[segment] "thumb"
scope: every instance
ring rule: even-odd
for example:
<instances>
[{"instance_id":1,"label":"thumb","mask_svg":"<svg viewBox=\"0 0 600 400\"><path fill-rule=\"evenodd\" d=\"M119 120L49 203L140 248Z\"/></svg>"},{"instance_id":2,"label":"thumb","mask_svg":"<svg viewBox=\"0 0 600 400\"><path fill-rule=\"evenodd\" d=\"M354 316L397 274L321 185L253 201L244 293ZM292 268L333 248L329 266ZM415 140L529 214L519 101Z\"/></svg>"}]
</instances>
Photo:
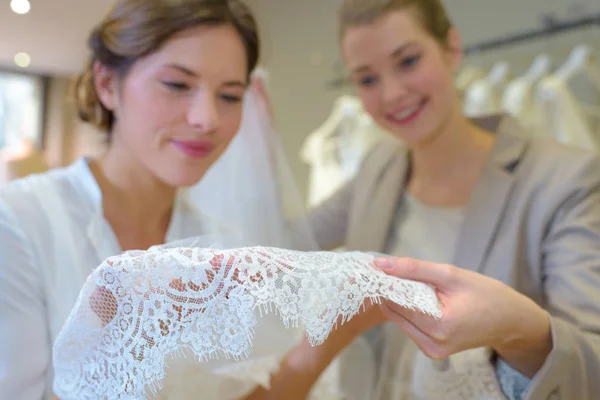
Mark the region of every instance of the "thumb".
<instances>
[{"instance_id":1,"label":"thumb","mask_svg":"<svg viewBox=\"0 0 600 400\"><path fill-rule=\"evenodd\" d=\"M449 264L440 264L427 261L419 260L412 258L389 258L379 258L375 259L375 265L382 269L386 274L403 279L412 280L430 284L439 288L449 287L456 282L456 276L461 270Z\"/></svg>"}]
</instances>

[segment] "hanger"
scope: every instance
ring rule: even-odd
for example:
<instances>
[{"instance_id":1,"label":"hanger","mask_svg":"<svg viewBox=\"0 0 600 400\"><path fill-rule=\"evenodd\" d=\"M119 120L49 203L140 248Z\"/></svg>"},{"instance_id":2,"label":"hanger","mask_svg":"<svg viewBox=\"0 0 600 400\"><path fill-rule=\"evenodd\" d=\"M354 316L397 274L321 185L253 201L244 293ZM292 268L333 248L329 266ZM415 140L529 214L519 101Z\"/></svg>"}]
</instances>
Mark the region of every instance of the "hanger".
<instances>
[{"instance_id":1,"label":"hanger","mask_svg":"<svg viewBox=\"0 0 600 400\"><path fill-rule=\"evenodd\" d=\"M300 152L300 158L306 162L310 163L312 158L311 151L313 150L315 141L329 141L339 133L339 128L345 118L360 115L361 105L358 99L349 95L343 95L334 102L333 111L324 123L311 133L307 137ZM322 147L324 142L319 143L320 151L328 151Z\"/></svg>"},{"instance_id":2,"label":"hanger","mask_svg":"<svg viewBox=\"0 0 600 400\"><path fill-rule=\"evenodd\" d=\"M343 95L335 101L332 113L326 121L309 136L316 137L327 137L336 134L339 126L343 121L346 118L360 115L361 109L360 101L355 97L347 95Z\"/></svg>"},{"instance_id":3,"label":"hanger","mask_svg":"<svg viewBox=\"0 0 600 400\"><path fill-rule=\"evenodd\" d=\"M586 45L579 45L573 49L565 63L558 70L555 75L566 82L573 78L577 73L584 73L600 91L600 72L596 65L596 60L590 47Z\"/></svg>"},{"instance_id":4,"label":"hanger","mask_svg":"<svg viewBox=\"0 0 600 400\"><path fill-rule=\"evenodd\" d=\"M552 66L552 60L548 55L544 54L539 54L534 60L532 64L523 77L526 80L531 83L535 83L545 76L549 74Z\"/></svg>"},{"instance_id":5,"label":"hanger","mask_svg":"<svg viewBox=\"0 0 600 400\"><path fill-rule=\"evenodd\" d=\"M509 64L504 61L499 61L494 64L491 69L486 78L485 78L494 88L499 89L503 87L509 80L511 75L510 70Z\"/></svg>"},{"instance_id":6,"label":"hanger","mask_svg":"<svg viewBox=\"0 0 600 400\"><path fill-rule=\"evenodd\" d=\"M583 73L591 82L594 87L600 92L600 71L596 64L596 59L590 47L586 45L579 45L573 49L565 63L560 68L555 75L564 82L567 82L579 73ZM596 106L592 106L581 102L577 105L587 114L593 115L596 117L600 117L600 111Z\"/></svg>"}]
</instances>

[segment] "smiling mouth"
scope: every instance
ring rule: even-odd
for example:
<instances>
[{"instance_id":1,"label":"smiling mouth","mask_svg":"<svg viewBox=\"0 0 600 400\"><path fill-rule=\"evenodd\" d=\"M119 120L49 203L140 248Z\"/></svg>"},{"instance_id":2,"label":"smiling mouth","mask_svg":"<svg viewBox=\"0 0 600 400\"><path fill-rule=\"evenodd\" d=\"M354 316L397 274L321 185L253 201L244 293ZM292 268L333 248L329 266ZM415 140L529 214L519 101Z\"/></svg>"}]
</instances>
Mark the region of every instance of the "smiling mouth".
<instances>
[{"instance_id":1,"label":"smiling mouth","mask_svg":"<svg viewBox=\"0 0 600 400\"><path fill-rule=\"evenodd\" d=\"M172 143L176 149L188 156L192 158L204 158L208 156L213 151L215 147L212 143L205 141L193 141L173 140Z\"/></svg>"},{"instance_id":2,"label":"smiling mouth","mask_svg":"<svg viewBox=\"0 0 600 400\"><path fill-rule=\"evenodd\" d=\"M387 117L388 120L397 125L404 125L412 122L418 118L427 103L427 100L423 100L417 105L392 114L388 114Z\"/></svg>"}]
</instances>

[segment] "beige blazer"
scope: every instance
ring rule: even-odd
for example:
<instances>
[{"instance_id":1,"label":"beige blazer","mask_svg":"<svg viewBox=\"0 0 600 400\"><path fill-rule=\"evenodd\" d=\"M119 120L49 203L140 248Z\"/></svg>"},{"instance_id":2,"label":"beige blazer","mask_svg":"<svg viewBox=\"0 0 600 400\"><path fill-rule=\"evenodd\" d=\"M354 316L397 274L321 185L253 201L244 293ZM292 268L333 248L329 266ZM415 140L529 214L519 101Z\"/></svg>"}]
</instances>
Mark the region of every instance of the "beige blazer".
<instances>
[{"instance_id":1,"label":"beige blazer","mask_svg":"<svg viewBox=\"0 0 600 400\"><path fill-rule=\"evenodd\" d=\"M531 298L550 313L554 347L544 366L532 381L526 399L544 400L551 399L577 400L600 399L600 159L595 154L563 146L552 141L527 138L513 120L507 117L495 116L475 121L497 134L497 141L467 207L465 219L459 238L453 264L498 279ZM384 252L406 179L409 152L398 142L381 144L367 157L357 177L311 213L310 220L321 248L331 248L342 245L351 250Z\"/></svg>"}]
</instances>

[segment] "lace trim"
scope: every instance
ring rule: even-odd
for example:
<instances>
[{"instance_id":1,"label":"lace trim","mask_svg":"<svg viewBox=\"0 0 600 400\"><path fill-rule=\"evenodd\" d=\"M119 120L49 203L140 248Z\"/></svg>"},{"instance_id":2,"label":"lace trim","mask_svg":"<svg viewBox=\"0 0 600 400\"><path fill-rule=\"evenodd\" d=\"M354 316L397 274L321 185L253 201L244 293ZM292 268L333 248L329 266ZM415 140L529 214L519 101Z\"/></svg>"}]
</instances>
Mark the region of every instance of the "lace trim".
<instances>
[{"instance_id":1,"label":"lace trim","mask_svg":"<svg viewBox=\"0 0 600 400\"><path fill-rule=\"evenodd\" d=\"M165 373L165 357L191 351L200 361L220 357L238 360L248 358L252 344L253 329L256 324L255 310L277 312L286 328L302 322L311 345L321 345L338 323L343 323L358 313L366 300L379 301L383 298L439 318L441 313L434 289L426 284L389 277L373 266L373 256L367 253L301 252L265 247L251 247L225 250L193 248L160 248L142 252L130 252L107 259L88 279L68 320L56 341L54 349L55 393L64 400L109 398L114 399L145 398L147 387L154 393L159 389Z\"/></svg>"}]
</instances>

